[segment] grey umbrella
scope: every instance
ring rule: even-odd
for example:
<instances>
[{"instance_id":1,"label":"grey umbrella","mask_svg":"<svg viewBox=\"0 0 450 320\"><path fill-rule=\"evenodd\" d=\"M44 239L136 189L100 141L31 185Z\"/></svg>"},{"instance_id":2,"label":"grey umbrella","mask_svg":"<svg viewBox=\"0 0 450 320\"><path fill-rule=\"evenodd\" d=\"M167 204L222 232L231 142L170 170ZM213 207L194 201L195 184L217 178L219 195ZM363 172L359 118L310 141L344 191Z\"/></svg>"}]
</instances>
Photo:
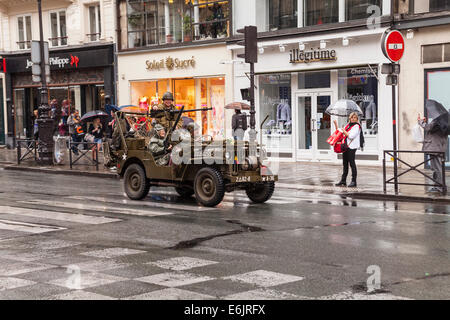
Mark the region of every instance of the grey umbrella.
<instances>
[{"instance_id":1,"label":"grey umbrella","mask_svg":"<svg viewBox=\"0 0 450 320\"><path fill-rule=\"evenodd\" d=\"M327 108L325 112L330 115L342 117L346 117L350 115L352 112L356 112L360 116L364 115L363 114L361 108L352 100L344 99L342 99L332 104Z\"/></svg>"},{"instance_id":2,"label":"grey umbrella","mask_svg":"<svg viewBox=\"0 0 450 320\"><path fill-rule=\"evenodd\" d=\"M96 110L88 112L81 117L81 121L90 121L95 118L97 118L97 117L101 119L104 118L108 118L109 116L107 113L101 110Z\"/></svg>"},{"instance_id":3,"label":"grey umbrella","mask_svg":"<svg viewBox=\"0 0 450 320\"><path fill-rule=\"evenodd\" d=\"M446 108L440 103L434 100L430 99L426 100L426 106L427 116L429 119L433 119L432 122L433 123L437 124L437 126L442 133L443 135L447 134L450 119L449 114Z\"/></svg>"}]
</instances>

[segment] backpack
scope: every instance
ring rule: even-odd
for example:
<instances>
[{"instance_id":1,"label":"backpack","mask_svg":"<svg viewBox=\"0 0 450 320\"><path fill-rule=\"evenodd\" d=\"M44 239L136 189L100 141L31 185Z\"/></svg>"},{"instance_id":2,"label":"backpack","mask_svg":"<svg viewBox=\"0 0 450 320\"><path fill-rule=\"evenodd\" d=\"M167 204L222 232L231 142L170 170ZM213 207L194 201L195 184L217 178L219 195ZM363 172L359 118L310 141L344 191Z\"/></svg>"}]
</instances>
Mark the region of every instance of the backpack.
<instances>
[{"instance_id":1,"label":"backpack","mask_svg":"<svg viewBox=\"0 0 450 320\"><path fill-rule=\"evenodd\" d=\"M242 114L239 114L237 118L237 129L247 130L247 126L246 115Z\"/></svg>"}]
</instances>

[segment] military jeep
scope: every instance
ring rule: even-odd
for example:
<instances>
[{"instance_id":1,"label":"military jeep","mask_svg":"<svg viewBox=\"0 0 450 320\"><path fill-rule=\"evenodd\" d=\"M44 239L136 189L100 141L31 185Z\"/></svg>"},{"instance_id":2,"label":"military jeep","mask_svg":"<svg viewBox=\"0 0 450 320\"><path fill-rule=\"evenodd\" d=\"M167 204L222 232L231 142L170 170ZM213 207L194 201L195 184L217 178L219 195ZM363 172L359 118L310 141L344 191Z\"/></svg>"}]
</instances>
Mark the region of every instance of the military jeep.
<instances>
[{"instance_id":1,"label":"military jeep","mask_svg":"<svg viewBox=\"0 0 450 320\"><path fill-rule=\"evenodd\" d=\"M151 186L168 187L174 187L177 193L182 197L189 197L195 194L197 202L204 206L213 207L219 204L223 200L225 193L240 189L245 191L250 200L256 203L263 203L270 199L273 193L278 176L272 174L270 170L260 162L265 159L265 150L258 145L256 149L256 156L249 156L249 142L242 142L239 146L233 142L221 141L210 138L209 141L194 141L190 143L191 150L189 163L171 164L164 166L157 165L153 156L148 147L151 133L147 134L128 134L124 125L124 121L120 121L133 114L118 111L115 116L117 127L120 137L119 146L112 151L110 142L104 144L105 161L111 163L111 158L114 158L118 173L123 180L125 192L130 199L139 200L145 198ZM211 157L205 158L203 153L207 147ZM200 157L195 152L194 148L201 148ZM237 161L239 151L241 162Z\"/></svg>"}]
</instances>

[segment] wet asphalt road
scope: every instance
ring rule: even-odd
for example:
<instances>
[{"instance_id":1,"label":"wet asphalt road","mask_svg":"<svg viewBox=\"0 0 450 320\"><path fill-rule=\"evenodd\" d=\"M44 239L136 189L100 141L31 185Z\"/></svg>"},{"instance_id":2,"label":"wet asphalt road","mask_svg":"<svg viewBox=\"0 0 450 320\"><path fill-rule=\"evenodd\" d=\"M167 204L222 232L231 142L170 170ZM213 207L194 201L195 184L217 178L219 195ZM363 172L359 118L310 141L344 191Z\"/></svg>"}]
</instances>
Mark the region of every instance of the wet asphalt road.
<instances>
[{"instance_id":1,"label":"wet asphalt road","mask_svg":"<svg viewBox=\"0 0 450 320\"><path fill-rule=\"evenodd\" d=\"M272 199L264 205L251 204L243 192L227 194L224 202L216 208L204 208L197 205L194 198L180 199L172 188L153 188L145 201L131 201L126 198L120 180L46 174L29 172L8 171L0 169L0 299L312 299L450 299L450 210L449 206L414 203L399 203L344 199L336 194L277 189ZM368 293L368 283L375 291Z\"/></svg>"}]
</instances>

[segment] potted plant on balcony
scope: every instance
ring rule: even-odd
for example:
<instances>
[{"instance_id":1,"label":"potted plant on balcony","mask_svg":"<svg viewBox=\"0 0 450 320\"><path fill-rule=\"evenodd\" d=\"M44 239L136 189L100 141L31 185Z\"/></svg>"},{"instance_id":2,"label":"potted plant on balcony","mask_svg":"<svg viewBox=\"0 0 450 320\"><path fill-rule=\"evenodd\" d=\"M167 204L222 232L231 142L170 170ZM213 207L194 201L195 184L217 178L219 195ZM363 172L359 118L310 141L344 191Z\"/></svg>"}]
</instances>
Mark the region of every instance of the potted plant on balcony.
<instances>
[{"instance_id":1,"label":"potted plant on balcony","mask_svg":"<svg viewBox=\"0 0 450 320\"><path fill-rule=\"evenodd\" d=\"M185 15L183 19L183 28L184 38L184 42L188 42L191 41L192 25L192 20L190 16L189 15Z\"/></svg>"}]
</instances>

